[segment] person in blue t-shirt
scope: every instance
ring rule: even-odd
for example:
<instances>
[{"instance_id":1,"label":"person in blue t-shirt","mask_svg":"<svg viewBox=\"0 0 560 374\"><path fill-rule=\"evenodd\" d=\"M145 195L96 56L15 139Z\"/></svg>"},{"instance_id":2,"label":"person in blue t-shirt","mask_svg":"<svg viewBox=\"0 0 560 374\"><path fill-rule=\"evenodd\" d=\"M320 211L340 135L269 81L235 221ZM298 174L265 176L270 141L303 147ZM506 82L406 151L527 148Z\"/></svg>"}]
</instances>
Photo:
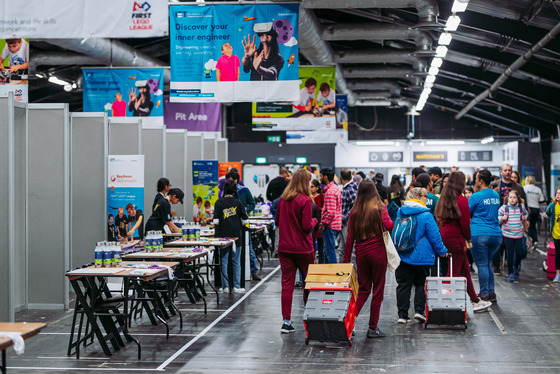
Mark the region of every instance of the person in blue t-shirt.
<instances>
[{"instance_id":1,"label":"person in blue t-shirt","mask_svg":"<svg viewBox=\"0 0 560 374\"><path fill-rule=\"evenodd\" d=\"M489 186L492 180L492 174L487 170L482 170L478 172L476 179L476 185L479 189L479 192L474 193L469 200L469 207L471 214L471 233L473 246L471 250L473 257L478 269L478 273L480 288L480 292L479 296L482 300L496 302L496 297L494 283L494 275L491 266L491 262L494 255L501 243L502 239L502 233L498 219L498 211L501 205L499 194L491 189Z\"/></svg>"}]
</instances>

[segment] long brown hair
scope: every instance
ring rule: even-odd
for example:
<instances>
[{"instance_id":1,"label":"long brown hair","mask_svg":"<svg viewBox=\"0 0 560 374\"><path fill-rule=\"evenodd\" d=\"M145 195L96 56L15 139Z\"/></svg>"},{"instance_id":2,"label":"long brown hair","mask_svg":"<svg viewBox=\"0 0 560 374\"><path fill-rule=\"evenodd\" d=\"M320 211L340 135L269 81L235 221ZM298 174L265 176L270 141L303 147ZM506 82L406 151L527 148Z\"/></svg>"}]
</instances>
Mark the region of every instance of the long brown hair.
<instances>
[{"instance_id":1,"label":"long brown hair","mask_svg":"<svg viewBox=\"0 0 560 374\"><path fill-rule=\"evenodd\" d=\"M458 196L461 195L465 188L466 184L466 177L461 171L450 173L446 186L443 189L440 197L435 209L434 215L438 221L443 220L459 220L461 217L461 213L458 206Z\"/></svg>"},{"instance_id":2,"label":"long brown hair","mask_svg":"<svg viewBox=\"0 0 560 374\"><path fill-rule=\"evenodd\" d=\"M382 204L375 183L369 179L364 179L359 185L357 198L352 209L350 215L354 217L351 222L352 228L356 242L361 242L373 237L382 233L382 224L381 215Z\"/></svg>"},{"instance_id":3,"label":"long brown hair","mask_svg":"<svg viewBox=\"0 0 560 374\"><path fill-rule=\"evenodd\" d=\"M310 184L311 174L307 171L302 169L298 169L294 174L291 180L281 196L284 201L290 201L296 198L299 194L303 194L311 198L310 189Z\"/></svg>"}]
</instances>

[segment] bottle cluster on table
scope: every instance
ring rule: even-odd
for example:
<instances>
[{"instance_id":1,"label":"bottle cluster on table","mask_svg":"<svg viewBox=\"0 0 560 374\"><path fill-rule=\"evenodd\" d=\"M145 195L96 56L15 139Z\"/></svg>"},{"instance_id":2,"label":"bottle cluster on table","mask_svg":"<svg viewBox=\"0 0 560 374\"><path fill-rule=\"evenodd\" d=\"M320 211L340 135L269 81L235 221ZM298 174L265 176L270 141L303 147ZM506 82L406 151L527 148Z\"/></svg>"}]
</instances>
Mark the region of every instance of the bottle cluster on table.
<instances>
[{"instance_id":1,"label":"bottle cluster on table","mask_svg":"<svg viewBox=\"0 0 560 374\"><path fill-rule=\"evenodd\" d=\"M257 203L254 210L249 214L252 216L257 217L268 216L270 213L270 203Z\"/></svg>"},{"instance_id":2,"label":"bottle cluster on table","mask_svg":"<svg viewBox=\"0 0 560 374\"><path fill-rule=\"evenodd\" d=\"M148 231L144 241L144 247L146 252L162 252L163 250L163 236L162 231Z\"/></svg>"},{"instance_id":3,"label":"bottle cluster on table","mask_svg":"<svg viewBox=\"0 0 560 374\"><path fill-rule=\"evenodd\" d=\"M182 238L189 241L196 241L200 240L200 224L197 222L187 222L184 217L175 217L173 222L177 227L181 229Z\"/></svg>"},{"instance_id":4,"label":"bottle cluster on table","mask_svg":"<svg viewBox=\"0 0 560 374\"><path fill-rule=\"evenodd\" d=\"M120 244L117 242L105 242L97 242L95 249L94 263L96 267L118 267L122 262L122 250Z\"/></svg>"}]
</instances>

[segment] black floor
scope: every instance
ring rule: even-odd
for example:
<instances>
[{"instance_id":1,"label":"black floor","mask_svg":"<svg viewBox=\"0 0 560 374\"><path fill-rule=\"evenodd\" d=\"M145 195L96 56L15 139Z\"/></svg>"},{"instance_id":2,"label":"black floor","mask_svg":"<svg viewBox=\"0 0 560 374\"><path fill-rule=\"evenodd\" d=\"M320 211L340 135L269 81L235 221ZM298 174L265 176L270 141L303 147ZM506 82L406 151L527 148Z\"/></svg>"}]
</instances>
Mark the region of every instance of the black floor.
<instances>
[{"instance_id":1,"label":"black floor","mask_svg":"<svg viewBox=\"0 0 560 374\"><path fill-rule=\"evenodd\" d=\"M542 269L543 255L533 251L523 263L520 284L507 283L503 276L496 279L498 302L487 312L473 314L469 305L467 330L431 328L425 330L419 322L397 325L394 274L388 273L379 326L388 336L378 339L365 339L369 310L368 303L357 320L354 345L311 343L305 346L305 333L302 321L303 309L301 290L295 292L292 318L295 322L296 333L282 336L279 331L282 322L280 310L280 271L277 260L266 262L262 275L267 277L261 282L250 282L252 287L246 295L228 295L217 307L215 297L209 296L209 314L203 315L202 304L190 304L184 295L179 298L178 307L183 311L185 326L180 334L178 319L169 320L172 336L166 341L164 326L151 326L145 317L133 322L132 332L142 343L142 361L137 360L136 345L129 344L111 357L105 357L96 343L81 350L81 359L65 356L73 311L27 311L17 314L17 321L47 322L48 326L39 336L27 341L24 356L16 356L12 348L8 350L8 372L20 373L47 372L75 373L164 371L170 373L275 373L279 372L306 373L344 372L437 373L560 373L560 286L549 281ZM478 290L476 275L474 287Z\"/></svg>"}]
</instances>

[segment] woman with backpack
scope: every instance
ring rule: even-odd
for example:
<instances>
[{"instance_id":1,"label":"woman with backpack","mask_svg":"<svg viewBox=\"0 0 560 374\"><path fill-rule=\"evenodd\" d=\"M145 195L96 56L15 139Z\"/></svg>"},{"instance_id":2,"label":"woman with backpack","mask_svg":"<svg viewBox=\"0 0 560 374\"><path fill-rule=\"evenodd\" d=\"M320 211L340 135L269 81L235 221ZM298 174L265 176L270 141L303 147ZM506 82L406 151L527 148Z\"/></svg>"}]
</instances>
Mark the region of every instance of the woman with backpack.
<instances>
[{"instance_id":1,"label":"woman with backpack","mask_svg":"<svg viewBox=\"0 0 560 374\"><path fill-rule=\"evenodd\" d=\"M523 204L520 194L515 190L511 190L508 195L504 204L498 211L498 216L505 242L507 256L508 276L508 282L519 281L519 273L521 260L526 256L526 249L523 248L524 232L524 227L528 219L528 213Z\"/></svg>"},{"instance_id":2,"label":"woman with backpack","mask_svg":"<svg viewBox=\"0 0 560 374\"><path fill-rule=\"evenodd\" d=\"M470 273L470 267L467 255L467 242L471 241L470 218L470 212L467 198L462 195L466 184L466 180L465 175L461 172L455 172L450 174L445 187L443 189L439 200L435 210L435 217L440 229L442 239L445 246L452 255L452 270L448 272L447 276L465 277L467 282L467 292L470 298L475 312L481 311L492 305L492 302L481 300L476 293L472 281Z\"/></svg>"},{"instance_id":3,"label":"woman with backpack","mask_svg":"<svg viewBox=\"0 0 560 374\"><path fill-rule=\"evenodd\" d=\"M432 214L426 206L427 192L425 188L414 187L408 192L406 200L397 215L397 223L393 231L393 239L397 233L401 240L394 241L402 262L395 272L397 284L397 291L398 323L404 324L410 321L408 315L412 286L415 286L414 307L415 313L414 318L422 322L426 322L425 311L426 300L424 288L425 280L429 273L431 267L434 263L436 253L440 256L447 256L447 250L442 241L438 227ZM406 238L399 233L411 232L411 228L405 225L410 225L415 228L412 233L414 237ZM409 243L404 249L403 241ZM411 220L400 220L409 216Z\"/></svg>"},{"instance_id":4,"label":"woman with backpack","mask_svg":"<svg viewBox=\"0 0 560 374\"><path fill-rule=\"evenodd\" d=\"M381 303L382 303L387 265L387 258L383 235L384 229L390 231L394 225L390 218L373 182L369 179L365 179L360 183L356 200L349 215L347 239L346 238L343 263L351 263L352 249L355 248L359 288L356 306L358 315L371 293L372 295L370 310L369 328L367 334L367 338L374 338L386 336L377 327L379 319Z\"/></svg>"}]
</instances>

